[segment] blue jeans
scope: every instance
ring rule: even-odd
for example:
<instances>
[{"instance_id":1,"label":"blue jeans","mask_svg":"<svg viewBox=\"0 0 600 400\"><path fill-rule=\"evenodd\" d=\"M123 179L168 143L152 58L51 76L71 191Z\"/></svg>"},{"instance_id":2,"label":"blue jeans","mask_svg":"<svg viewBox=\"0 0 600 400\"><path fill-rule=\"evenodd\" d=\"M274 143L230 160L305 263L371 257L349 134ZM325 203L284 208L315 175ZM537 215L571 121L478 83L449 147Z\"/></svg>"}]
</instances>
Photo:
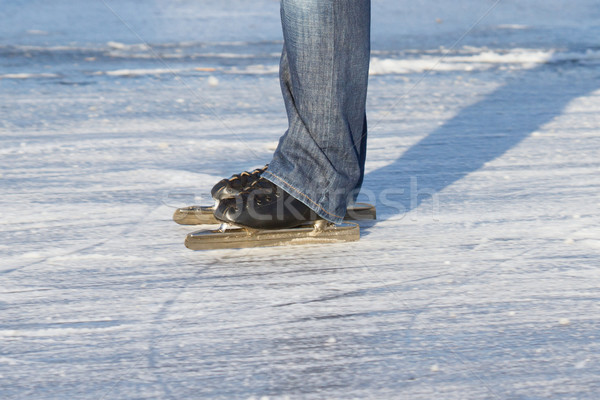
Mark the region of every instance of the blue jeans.
<instances>
[{"instance_id":1,"label":"blue jeans","mask_svg":"<svg viewBox=\"0 0 600 400\"><path fill-rule=\"evenodd\" d=\"M289 122L289 128L281 138L268 169L263 175L268 180L279 186L312 209L320 216L332 222L341 222L348 203L354 201L362 184L366 151L367 127L365 110L370 52L370 0L281 0L281 16L284 40L284 46L280 64L280 81Z\"/></svg>"}]
</instances>

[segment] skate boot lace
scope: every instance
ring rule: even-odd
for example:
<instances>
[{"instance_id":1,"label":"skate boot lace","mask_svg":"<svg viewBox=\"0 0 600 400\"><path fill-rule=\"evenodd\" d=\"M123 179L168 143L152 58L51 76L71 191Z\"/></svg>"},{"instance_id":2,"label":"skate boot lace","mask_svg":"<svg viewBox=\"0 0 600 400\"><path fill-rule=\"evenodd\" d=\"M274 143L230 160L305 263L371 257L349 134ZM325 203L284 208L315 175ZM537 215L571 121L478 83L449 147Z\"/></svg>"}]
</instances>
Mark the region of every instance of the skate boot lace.
<instances>
[{"instance_id":1,"label":"skate boot lace","mask_svg":"<svg viewBox=\"0 0 600 400\"><path fill-rule=\"evenodd\" d=\"M235 175L226 180L232 185L234 185L235 181L239 179L239 186L243 188L249 185L253 184L259 179L263 172L267 170L268 164L261 168L258 168L252 171L245 171Z\"/></svg>"}]
</instances>

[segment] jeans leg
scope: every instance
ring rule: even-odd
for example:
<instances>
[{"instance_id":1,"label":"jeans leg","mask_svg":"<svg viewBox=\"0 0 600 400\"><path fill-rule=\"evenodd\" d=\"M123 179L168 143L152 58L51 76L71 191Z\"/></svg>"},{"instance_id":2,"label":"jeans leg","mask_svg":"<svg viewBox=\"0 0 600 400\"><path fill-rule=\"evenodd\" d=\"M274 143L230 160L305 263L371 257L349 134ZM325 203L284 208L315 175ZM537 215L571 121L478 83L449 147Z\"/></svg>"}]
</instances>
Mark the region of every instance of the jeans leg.
<instances>
[{"instance_id":1,"label":"jeans leg","mask_svg":"<svg viewBox=\"0 0 600 400\"><path fill-rule=\"evenodd\" d=\"M281 0L281 15L284 39L284 45L280 67L280 81L289 122L288 129L281 139L268 169L263 176L284 189L324 218L334 222L340 222L344 215L348 201L353 201L360 187L364 173L367 128L365 109L370 51L370 0Z\"/></svg>"}]
</instances>

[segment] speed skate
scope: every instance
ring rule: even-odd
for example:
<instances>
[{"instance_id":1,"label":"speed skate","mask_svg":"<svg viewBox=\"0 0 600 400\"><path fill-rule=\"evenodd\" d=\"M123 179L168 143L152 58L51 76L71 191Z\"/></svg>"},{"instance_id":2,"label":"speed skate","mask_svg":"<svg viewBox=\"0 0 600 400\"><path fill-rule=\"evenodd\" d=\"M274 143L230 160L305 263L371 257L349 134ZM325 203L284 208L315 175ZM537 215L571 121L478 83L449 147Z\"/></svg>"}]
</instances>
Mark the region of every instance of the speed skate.
<instances>
[{"instance_id":1,"label":"speed skate","mask_svg":"<svg viewBox=\"0 0 600 400\"><path fill-rule=\"evenodd\" d=\"M221 224L214 216L214 206L202 206L194 205L176 209L173 215L173 220L177 223L183 225ZM356 203L348 208L344 219L347 221L351 221L372 220L376 219L376 207L367 203Z\"/></svg>"}]
</instances>

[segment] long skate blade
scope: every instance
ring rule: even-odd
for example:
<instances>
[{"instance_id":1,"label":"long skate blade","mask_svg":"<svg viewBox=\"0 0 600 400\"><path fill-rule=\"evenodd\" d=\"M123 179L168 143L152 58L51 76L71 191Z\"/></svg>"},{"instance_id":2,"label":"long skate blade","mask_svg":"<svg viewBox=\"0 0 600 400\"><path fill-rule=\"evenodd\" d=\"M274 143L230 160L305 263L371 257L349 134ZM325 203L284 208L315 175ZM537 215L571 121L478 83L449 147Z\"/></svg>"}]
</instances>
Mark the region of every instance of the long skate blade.
<instances>
[{"instance_id":1,"label":"long skate blade","mask_svg":"<svg viewBox=\"0 0 600 400\"><path fill-rule=\"evenodd\" d=\"M220 222L213 216L214 207L210 206L188 206L190 207L178 208L173 215L173 220L177 223L183 225L219 224ZM376 207L367 203L356 203L352 206L348 207L347 212L344 219L347 221L376 220Z\"/></svg>"},{"instance_id":2,"label":"long skate blade","mask_svg":"<svg viewBox=\"0 0 600 400\"><path fill-rule=\"evenodd\" d=\"M190 206L188 207L178 208L173 215L173 220L177 223L183 225L219 224L219 223L215 218L213 214L214 206Z\"/></svg>"},{"instance_id":3,"label":"long skate blade","mask_svg":"<svg viewBox=\"0 0 600 400\"><path fill-rule=\"evenodd\" d=\"M217 230L199 231L188 234L185 240L185 246L190 249L195 250L226 249L275 246L348 242L360 240L360 230L358 225L353 223L343 223L339 225L314 226L317 224L304 225L296 228L273 230L254 230L250 231L243 228L236 228L223 232Z\"/></svg>"}]
</instances>

